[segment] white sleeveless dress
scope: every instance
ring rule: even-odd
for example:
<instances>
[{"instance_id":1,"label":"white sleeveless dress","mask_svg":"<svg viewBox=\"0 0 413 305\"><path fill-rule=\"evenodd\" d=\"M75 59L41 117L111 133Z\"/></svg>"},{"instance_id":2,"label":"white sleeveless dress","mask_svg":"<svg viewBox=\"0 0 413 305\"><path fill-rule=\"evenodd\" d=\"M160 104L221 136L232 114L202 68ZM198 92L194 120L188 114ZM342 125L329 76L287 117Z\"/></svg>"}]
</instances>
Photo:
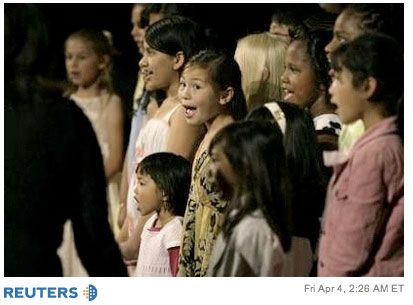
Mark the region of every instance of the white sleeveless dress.
<instances>
[{"instance_id":1,"label":"white sleeveless dress","mask_svg":"<svg viewBox=\"0 0 413 305\"><path fill-rule=\"evenodd\" d=\"M73 94L70 97L83 112L90 122L95 132L100 149L104 160L110 157L110 151L108 141L108 131L105 125L106 118L110 113L106 111L111 96L106 91L99 96L88 98L79 97ZM62 264L63 272L63 276L88 276L87 272L84 268L77 254L71 222L69 219L64 225L63 241L58 251ZM111 180L107 182L108 220L115 237L119 233L119 229L117 225L117 216L119 200L119 195L120 173L117 173Z\"/></svg>"}]
</instances>

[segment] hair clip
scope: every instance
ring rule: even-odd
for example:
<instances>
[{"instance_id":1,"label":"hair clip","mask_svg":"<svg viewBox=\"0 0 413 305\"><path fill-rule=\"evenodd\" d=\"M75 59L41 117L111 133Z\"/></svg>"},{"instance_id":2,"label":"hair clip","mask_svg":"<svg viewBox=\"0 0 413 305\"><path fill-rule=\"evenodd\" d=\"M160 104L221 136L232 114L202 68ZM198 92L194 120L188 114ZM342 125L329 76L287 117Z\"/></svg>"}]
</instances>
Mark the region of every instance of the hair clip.
<instances>
[{"instance_id":1,"label":"hair clip","mask_svg":"<svg viewBox=\"0 0 413 305\"><path fill-rule=\"evenodd\" d=\"M285 135L286 126L286 122L285 115L281 108L277 102L272 102L268 103L265 103L264 106L269 110L279 126L283 135Z\"/></svg>"}]
</instances>

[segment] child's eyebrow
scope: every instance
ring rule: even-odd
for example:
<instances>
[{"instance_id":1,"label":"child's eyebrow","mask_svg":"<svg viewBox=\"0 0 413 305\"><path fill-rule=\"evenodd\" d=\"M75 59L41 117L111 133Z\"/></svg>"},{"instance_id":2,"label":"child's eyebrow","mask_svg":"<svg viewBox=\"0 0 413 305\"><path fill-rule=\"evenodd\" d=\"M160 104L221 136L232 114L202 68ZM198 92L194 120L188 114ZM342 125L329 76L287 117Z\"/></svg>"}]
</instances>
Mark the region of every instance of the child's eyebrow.
<instances>
[{"instance_id":1,"label":"child's eyebrow","mask_svg":"<svg viewBox=\"0 0 413 305\"><path fill-rule=\"evenodd\" d=\"M203 79L199 78L193 78L190 80L195 81L200 81L206 83L207 81Z\"/></svg>"},{"instance_id":2,"label":"child's eyebrow","mask_svg":"<svg viewBox=\"0 0 413 305\"><path fill-rule=\"evenodd\" d=\"M143 174L139 172L137 174L137 178L138 180L142 180L145 179L145 174Z\"/></svg>"},{"instance_id":3,"label":"child's eyebrow","mask_svg":"<svg viewBox=\"0 0 413 305\"><path fill-rule=\"evenodd\" d=\"M338 31L334 31L334 36L338 37L347 38L345 39L349 38L346 36L348 36L346 32L342 30L336 30Z\"/></svg>"}]
</instances>

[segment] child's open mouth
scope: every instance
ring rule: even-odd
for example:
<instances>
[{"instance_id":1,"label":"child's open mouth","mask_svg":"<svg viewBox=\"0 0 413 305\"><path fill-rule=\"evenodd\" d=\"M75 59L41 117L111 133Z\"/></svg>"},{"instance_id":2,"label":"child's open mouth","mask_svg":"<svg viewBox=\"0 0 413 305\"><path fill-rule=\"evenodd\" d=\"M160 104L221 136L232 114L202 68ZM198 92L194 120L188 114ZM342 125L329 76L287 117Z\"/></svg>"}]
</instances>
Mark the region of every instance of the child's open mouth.
<instances>
[{"instance_id":1,"label":"child's open mouth","mask_svg":"<svg viewBox=\"0 0 413 305\"><path fill-rule=\"evenodd\" d=\"M289 101L291 100L294 95L294 92L287 89L283 89L284 96L284 100Z\"/></svg>"},{"instance_id":2,"label":"child's open mouth","mask_svg":"<svg viewBox=\"0 0 413 305\"><path fill-rule=\"evenodd\" d=\"M197 108L192 106L184 105L183 104L184 109L184 113L186 118L192 118L195 113Z\"/></svg>"}]
</instances>

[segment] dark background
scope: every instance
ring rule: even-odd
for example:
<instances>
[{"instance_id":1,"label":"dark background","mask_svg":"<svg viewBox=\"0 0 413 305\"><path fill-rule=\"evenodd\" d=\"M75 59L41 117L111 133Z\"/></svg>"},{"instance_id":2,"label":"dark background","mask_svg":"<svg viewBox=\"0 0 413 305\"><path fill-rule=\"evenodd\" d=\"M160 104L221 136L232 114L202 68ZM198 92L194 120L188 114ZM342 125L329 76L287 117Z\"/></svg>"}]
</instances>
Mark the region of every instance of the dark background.
<instances>
[{"instance_id":1,"label":"dark background","mask_svg":"<svg viewBox=\"0 0 413 305\"><path fill-rule=\"evenodd\" d=\"M96 3L90 4L71 3L67 4L37 4L44 16L49 26L51 39L51 48L50 46L53 76L58 79L65 79L63 48L64 42L69 34L81 28L92 28L111 31L113 35L115 48L121 53L121 63L127 63L127 74L136 75L139 56L137 48L130 35L131 27L130 19L132 4L110 4L106 3L100 4ZM220 4L208 3L200 3L196 4L186 4L190 7L189 12L192 18L206 27L213 29L217 33L218 43L223 47L234 50L236 46L236 41L247 34L261 31L268 30L272 13L279 4L257 3L224 3ZM294 8L302 12L306 12L320 9L318 4L294 4Z\"/></svg>"},{"instance_id":2,"label":"dark background","mask_svg":"<svg viewBox=\"0 0 413 305\"><path fill-rule=\"evenodd\" d=\"M62 83L66 78L64 59L64 42L71 33L82 28L91 28L99 30L109 30L113 36L114 46L118 54L112 58L113 67L112 80L116 93L122 98L125 115L125 148L127 143L130 125L130 118L133 111L132 105L140 56L138 52L137 47L130 34L132 28L130 19L133 4L83 3L56 4L48 3L46 4L35 4L41 11L49 29L50 39L50 67L48 75L49 80L56 84L55 88L59 90ZM265 31L269 29L272 14L277 6L286 6L306 15L312 12L321 10L318 4L234 3L199 3L195 4L184 4L185 15L190 17L206 28L210 29L215 33L218 46L234 52L238 39L248 34Z\"/></svg>"}]
</instances>

